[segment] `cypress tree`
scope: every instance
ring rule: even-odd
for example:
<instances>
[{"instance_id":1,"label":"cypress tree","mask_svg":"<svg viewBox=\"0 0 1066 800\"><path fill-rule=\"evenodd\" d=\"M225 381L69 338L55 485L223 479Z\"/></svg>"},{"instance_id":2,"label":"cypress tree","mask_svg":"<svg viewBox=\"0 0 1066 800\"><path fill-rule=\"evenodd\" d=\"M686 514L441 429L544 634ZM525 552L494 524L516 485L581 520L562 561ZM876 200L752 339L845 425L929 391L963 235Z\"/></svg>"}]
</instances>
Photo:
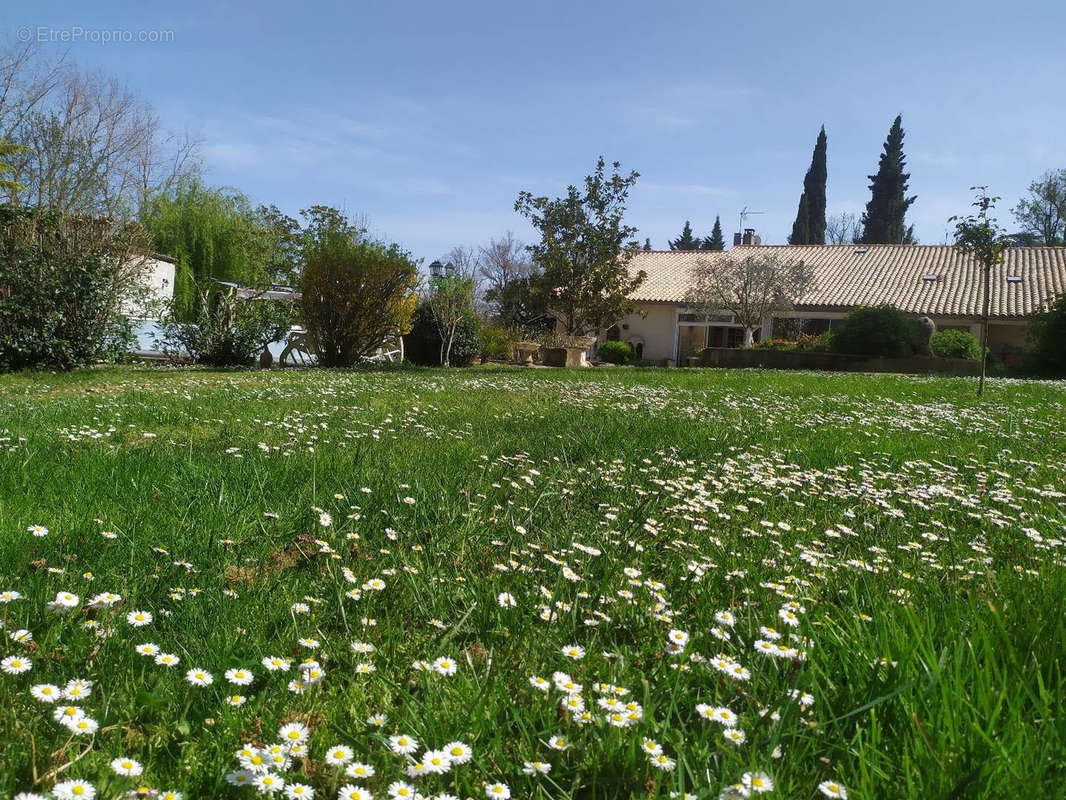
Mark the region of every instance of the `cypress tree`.
<instances>
[{"instance_id":1,"label":"cypress tree","mask_svg":"<svg viewBox=\"0 0 1066 800\"><path fill-rule=\"evenodd\" d=\"M694 237L692 231L689 221L686 219L683 229L679 238L675 240L670 240L669 245L671 250L694 250L699 249L699 240Z\"/></svg>"},{"instance_id":2,"label":"cypress tree","mask_svg":"<svg viewBox=\"0 0 1066 800\"><path fill-rule=\"evenodd\" d=\"M822 126L813 152L811 164L804 178L804 186L792 232L788 240L790 244L825 244L826 216L827 143L824 126Z\"/></svg>"},{"instance_id":3,"label":"cypress tree","mask_svg":"<svg viewBox=\"0 0 1066 800\"><path fill-rule=\"evenodd\" d=\"M896 116L881 153L877 175L868 176L870 180L871 198L862 217L863 231L860 241L864 244L890 243L888 244L913 243L913 226L908 227L905 222L905 215L911 204L916 200L916 196L906 196L910 174L904 172L905 162L903 147L904 132L901 123L901 116Z\"/></svg>"},{"instance_id":4,"label":"cypress tree","mask_svg":"<svg viewBox=\"0 0 1066 800\"><path fill-rule=\"evenodd\" d=\"M808 211L810 244L825 245L826 219L827 148L827 138L823 124L820 131L812 158L812 163L805 180L805 190L808 195Z\"/></svg>"},{"instance_id":5,"label":"cypress tree","mask_svg":"<svg viewBox=\"0 0 1066 800\"><path fill-rule=\"evenodd\" d=\"M805 245L810 243L809 218L808 196L804 190L800 197L796 218L793 224L792 231L787 241L791 245Z\"/></svg>"},{"instance_id":6,"label":"cypress tree","mask_svg":"<svg viewBox=\"0 0 1066 800\"><path fill-rule=\"evenodd\" d=\"M705 238L702 243L702 249L707 250L715 250L720 251L725 249L725 242L719 218L717 215L715 221L711 235Z\"/></svg>"}]
</instances>

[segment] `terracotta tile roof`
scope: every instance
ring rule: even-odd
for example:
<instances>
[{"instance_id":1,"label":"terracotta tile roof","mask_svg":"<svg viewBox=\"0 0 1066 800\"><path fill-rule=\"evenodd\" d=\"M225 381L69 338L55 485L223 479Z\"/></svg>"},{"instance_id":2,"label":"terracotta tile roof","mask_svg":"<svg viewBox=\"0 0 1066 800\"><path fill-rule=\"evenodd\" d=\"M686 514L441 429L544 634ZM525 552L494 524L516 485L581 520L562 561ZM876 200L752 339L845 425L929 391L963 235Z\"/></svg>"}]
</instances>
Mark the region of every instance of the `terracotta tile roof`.
<instances>
[{"instance_id":1,"label":"terracotta tile roof","mask_svg":"<svg viewBox=\"0 0 1066 800\"><path fill-rule=\"evenodd\" d=\"M698 260L755 254L773 254L786 259L803 259L815 272L815 288L797 304L797 310L837 310L859 305L892 304L908 312L927 315L968 317L981 315L980 267L949 245L890 245L764 246L740 246L728 251L639 251L630 262L630 270L644 269L648 277L632 296L635 301L683 303L690 284L691 271ZM992 270L991 312L994 317L1024 317L1039 311L1058 294L1066 293L1066 247L1013 247L1007 251L1004 264ZM1021 282L1008 281L1007 276L1021 276ZM925 275L937 275L936 280L924 280Z\"/></svg>"}]
</instances>

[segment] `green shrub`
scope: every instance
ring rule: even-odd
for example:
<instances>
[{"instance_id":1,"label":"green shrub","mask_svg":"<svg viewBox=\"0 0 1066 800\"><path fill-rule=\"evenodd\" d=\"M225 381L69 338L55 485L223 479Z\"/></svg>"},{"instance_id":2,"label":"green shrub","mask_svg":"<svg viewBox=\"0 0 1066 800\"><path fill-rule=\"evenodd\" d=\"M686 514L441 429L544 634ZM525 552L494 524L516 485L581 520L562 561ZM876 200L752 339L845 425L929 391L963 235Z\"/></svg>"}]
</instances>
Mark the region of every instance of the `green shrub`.
<instances>
[{"instance_id":1,"label":"green shrub","mask_svg":"<svg viewBox=\"0 0 1066 800\"><path fill-rule=\"evenodd\" d=\"M615 364L624 364L628 363L634 359L635 355L632 345L628 342L617 340L609 340L600 345L597 351L597 356L599 360Z\"/></svg>"},{"instance_id":2,"label":"green shrub","mask_svg":"<svg viewBox=\"0 0 1066 800\"><path fill-rule=\"evenodd\" d=\"M408 253L397 245L361 239L359 231L351 230L338 223L335 227L325 229L307 249L306 262L301 278L302 294L300 308L309 336L316 345L319 363L328 367L349 367L375 352L389 338L408 330L415 301L414 291L418 281L417 267Z\"/></svg>"},{"instance_id":3,"label":"green shrub","mask_svg":"<svg viewBox=\"0 0 1066 800\"><path fill-rule=\"evenodd\" d=\"M518 341L517 334L511 329L503 326L495 325L482 326L479 332L480 354L483 359L506 360L512 358L513 344Z\"/></svg>"},{"instance_id":4,"label":"green shrub","mask_svg":"<svg viewBox=\"0 0 1066 800\"><path fill-rule=\"evenodd\" d=\"M209 286L198 289L192 309L193 320L185 321L186 310L173 304L160 322L161 333L156 336L156 344L162 352L174 358L191 358L197 363L216 367L253 365L269 343L279 341L290 326L294 315L292 304L280 301L239 299L232 288L219 290Z\"/></svg>"},{"instance_id":5,"label":"green shrub","mask_svg":"<svg viewBox=\"0 0 1066 800\"><path fill-rule=\"evenodd\" d=\"M779 351L794 351L798 349L798 341L786 338L769 338L756 343L753 347L753 349Z\"/></svg>"},{"instance_id":6,"label":"green shrub","mask_svg":"<svg viewBox=\"0 0 1066 800\"><path fill-rule=\"evenodd\" d=\"M1036 316L1031 322L1029 328L1029 336L1032 346L1027 356L1027 361L1031 369L1038 374L1053 376L1066 376L1066 293L1064 293L1044 312Z\"/></svg>"},{"instance_id":7,"label":"green shrub","mask_svg":"<svg viewBox=\"0 0 1066 800\"><path fill-rule=\"evenodd\" d=\"M427 303L423 303L416 308L412 317L412 326L409 334L404 337L405 358L413 363L426 366L441 366L441 337L435 322L432 310ZM472 316L461 321L456 328L449 363L453 366L469 366L481 351L478 320Z\"/></svg>"},{"instance_id":8,"label":"green shrub","mask_svg":"<svg viewBox=\"0 0 1066 800\"><path fill-rule=\"evenodd\" d=\"M833 332L828 330L816 336L812 335L803 335L797 342L797 350L808 352L829 352L832 350Z\"/></svg>"},{"instance_id":9,"label":"green shrub","mask_svg":"<svg viewBox=\"0 0 1066 800\"><path fill-rule=\"evenodd\" d=\"M128 352L134 339L131 326L121 311L125 304L135 302L143 291L145 262L142 256L147 239L138 227L95 218L65 216L51 210L0 208L0 369L45 368L68 369L92 363L118 360Z\"/></svg>"},{"instance_id":10,"label":"green shrub","mask_svg":"<svg viewBox=\"0 0 1066 800\"><path fill-rule=\"evenodd\" d=\"M930 347L934 355L944 358L958 358L976 360L980 358L980 345L974 336L967 331L957 330L945 330L934 333L930 340Z\"/></svg>"},{"instance_id":11,"label":"green shrub","mask_svg":"<svg viewBox=\"0 0 1066 800\"><path fill-rule=\"evenodd\" d=\"M833 352L889 358L907 357L920 353L923 347L923 334L917 319L890 305L873 307L856 307L834 328L831 347Z\"/></svg>"},{"instance_id":12,"label":"green shrub","mask_svg":"<svg viewBox=\"0 0 1066 800\"><path fill-rule=\"evenodd\" d=\"M764 340L754 345L754 349L790 352L829 352L831 340L830 332L826 331L819 335L802 334L794 338L777 337Z\"/></svg>"}]
</instances>

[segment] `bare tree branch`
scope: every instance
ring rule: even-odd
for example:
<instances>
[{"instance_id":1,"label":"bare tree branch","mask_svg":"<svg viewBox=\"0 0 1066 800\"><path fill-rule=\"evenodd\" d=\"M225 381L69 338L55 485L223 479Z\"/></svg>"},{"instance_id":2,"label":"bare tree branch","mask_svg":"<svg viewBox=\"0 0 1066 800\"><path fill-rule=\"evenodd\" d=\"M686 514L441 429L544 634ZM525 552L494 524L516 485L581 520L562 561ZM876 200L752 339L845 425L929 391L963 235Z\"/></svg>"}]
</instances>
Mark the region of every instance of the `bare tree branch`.
<instances>
[{"instance_id":1,"label":"bare tree branch","mask_svg":"<svg viewBox=\"0 0 1066 800\"><path fill-rule=\"evenodd\" d=\"M732 313L738 324L744 328L746 347L752 344L754 330L775 313L790 310L794 303L814 287L813 271L801 260L783 261L773 254L763 255L747 255L743 257L703 258L698 260L692 271L692 283L686 302L698 311L708 315L726 311Z\"/></svg>"},{"instance_id":2,"label":"bare tree branch","mask_svg":"<svg viewBox=\"0 0 1066 800\"><path fill-rule=\"evenodd\" d=\"M862 228L857 215L847 212L842 212L829 216L826 220L826 244L851 244L856 243L861 234Z\"/></svg>"},{"instance_id":3,"label":"bare tree branch","mask_svg":"<svg viewBox=\"0 0 1066 800\"><path fill-rule=\"evenodd\" d=\"M21 44L11 44L0 50L0 137L11 139L13 133L24 121L27 115L35 109L55 88L69 70L63 57L52 60L44 59L36 42Z\"/></svg>"},{"instance_id":4,"label":"bare tree branch","mask_svg":"<svg viewBox=\"0 0 1066 800\"><path fill-rule=\"evenodd\" d=\"M1041 178L1032 182L1029 187L1029 197L1021 199L1013 211L1016 221L1022 226L1023 232L1039 237L1043 244L1050 245L1058 244L1066 233L1066 169L1045 172Z\"/></svg>"},{"instance_id":5,"label":"bare tree branch","mask_svg":"<svg viewBox=\"0 0 1066 800\"><path fill-rule=\"evenodd\" d=\"M0 135L27 148L12 159L12 179L24 187L19 191L8 189L6 200L12 204L46 206L63 212L126 218L138 215L148 194L166 189L194 161L198 143L187 135L180 137L164 133L153 110L120 82L96 73L85 73L62 63L45 61L33 46L0 51Z\"/></svg>"},{"instance_id":6,"label":"bare tree branch","mask_svg":"<svg viewBox=\"0 0 1066 800\"><path fill-rule=\"evenodd\" d=\"M499 239L492 238L488 245L480 248L480 277L485 281L486 291L496 296L503 294L511 281L528 277L533 272L533 265L529 258L524 244L515 238L513 232L509 231Z\"/></svg>"}]
</instances>

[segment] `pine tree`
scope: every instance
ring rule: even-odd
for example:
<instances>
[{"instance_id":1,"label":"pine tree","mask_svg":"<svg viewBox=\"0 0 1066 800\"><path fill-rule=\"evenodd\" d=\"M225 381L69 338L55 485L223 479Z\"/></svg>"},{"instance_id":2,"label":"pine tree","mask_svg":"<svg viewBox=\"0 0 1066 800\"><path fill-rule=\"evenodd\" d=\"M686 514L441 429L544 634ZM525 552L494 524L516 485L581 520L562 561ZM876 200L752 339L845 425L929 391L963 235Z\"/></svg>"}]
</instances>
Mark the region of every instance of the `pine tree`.
<instances>
[{"instance_id":1,"label":"pine tree","mask_svg":"<svg viewBox=\"0 0 1066 800\"><path fill-rule=\"evenodd\" d=\"M725 242L720 222L720 218L716 216L715 222L710 236L704 238L702 242L701 249L705 250L720 251L725 249Z\"/></svg>"},{"instance_id":2,"label":"pine tree","mask_svg":"<svg viewBox=\"0 0 1066 800\"><path fill-rule=\"evenodd\" d=\"M646 251L650 251L653 249L650 242L650 238L646 238L643 246L643 250Z\"/></svg>"},{"instance_id":3,"label":"pine tree","mask_svg":"<svg viewBox=\"0 0 1066 800\"><path fill-rule=\"evenodd\" d=\"M811 164L804 178L804 188L800 198L797 214L789 244L825 244L826 219L827 141L824 126L821 127L812 156Z\"/></svg>"},{"instance_id":4,"label":"pine tree","mask_svg":"<svg viewBox=\"0 0 1066 800\"><path fill-rule=\"evenodd\" d=\"M913 228L906 225L905 216L910 205L916 200L916 196L906 196L910 174L904 172L905 160L903 149L904 132L901 123L901 117L897 115L886 139L877 174L869 176L872 195L862 219L863 231L860 242L864 244L885 244L914 243Z\"/></svg>"},{"instance_id":5,"label":"pine tree","mask_svg":"<svg viewBox=\"0 0 1066 800\"><path fill-rule=\"evenodd\" d=\"M695 250L700 249L698 239L694 237L689 221L687 219L680 236L678 239L669 241L670 250Z\"/></svg>"}]
</instances>

